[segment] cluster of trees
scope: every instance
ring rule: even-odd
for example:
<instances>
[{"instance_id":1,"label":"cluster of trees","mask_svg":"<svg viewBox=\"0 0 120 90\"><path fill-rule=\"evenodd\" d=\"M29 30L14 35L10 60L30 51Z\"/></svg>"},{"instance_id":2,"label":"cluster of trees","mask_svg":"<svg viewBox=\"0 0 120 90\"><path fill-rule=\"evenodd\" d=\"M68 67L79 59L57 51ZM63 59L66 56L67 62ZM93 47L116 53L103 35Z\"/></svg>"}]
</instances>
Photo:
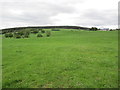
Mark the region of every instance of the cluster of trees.
<instances>
[{"instance_id":1,"label":"cluster of trees","mask_svg":"<svg viewBox=\"0 0 120 90\"><path fill-rule=\"evenodd\" d=\"M5 37L8 38L13 38L11 37L18 38L29 38L30 31L27 30L23 31L24 30L17 32L15 32L11 33L13 32L7 33L5 33Z\"/></svg>"},{"instance_id":2,"label":"cluster of trees","mask_svg":"<svg viewBox=\"0 0 120 90\"><path fill-rule=\"evenodd\" d=\"M111 29L111 31L115 30L113 29ZM115 29L116 30L120 30L120 29Z\"/></svg>"},{"instance_id":3,"label":"cluster of trees","mask_svg":"<svg viewBox=\"0 0 120 90\"><path fill-rule=\"evenodd\" d=\"M93 27L88 30L92 31L96 31L99 30L98 28L94 27Z\"/></svg>"},{"instance_id":4,"label":"cluster of trees","mask_svg":"<svg viewBox=\"0 0 120 90\"><path fill-rule=\"evenodd\" d=\"M45 33L47 37L50 37L51 35L51 31L47 31L45 32L46 31L41 31L41 33L39 33L38 32L37 37L43 37L44 32Z\"/></svg>"},{"instance_id":5,"label":"cluster of trees","mask_svg":"<svg viewBox=\"0 0 120 90\"><path fill-rule=\"evenodd\" d=\"M37 37L43 37L43 34L46 33L46 36L49 37L50 37L51 33L51 31L46 31L42 29L23 29L25 30L20 30L15 32L11 32L5 33L5 37L8 38L13 38L11 37L18 38L29 38L29 36L32 32L32 34L37 34Z\"/></svg>"},{"instance_id":6,"label":"cluster of trees","mask_svg":"<svg viewBox=\"0 0 120 90\"><path fill-rule=\"evenodd\" d=\"M102 30L95 27L93 27L88 30L93 31ZM109 29L106 31L113 31L120 30L120 29Z\"/></svg>"}]
</instances>

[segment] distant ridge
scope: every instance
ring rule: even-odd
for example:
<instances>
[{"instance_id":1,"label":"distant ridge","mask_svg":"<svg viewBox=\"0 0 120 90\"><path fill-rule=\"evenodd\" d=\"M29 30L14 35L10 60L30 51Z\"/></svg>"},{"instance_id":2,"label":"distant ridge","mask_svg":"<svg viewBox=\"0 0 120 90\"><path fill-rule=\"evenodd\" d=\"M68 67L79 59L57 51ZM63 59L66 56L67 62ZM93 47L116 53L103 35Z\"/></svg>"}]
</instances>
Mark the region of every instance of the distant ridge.
<instances>
[{"instance_id":1,"label":"distant ridge","mask_svg":"<svg viewBox=\"0 0 120 90\"><path fill-rule=\"evenodd\" d=\"M11 31L25 29L29 28L40 29L47 29L56 28L69 29L82 29L86 30L90 29L86 27L74 26L30 26L26 27L18 27L10 28L0 29L3 30L10 30Z\"/></svg>"}]
</instances>

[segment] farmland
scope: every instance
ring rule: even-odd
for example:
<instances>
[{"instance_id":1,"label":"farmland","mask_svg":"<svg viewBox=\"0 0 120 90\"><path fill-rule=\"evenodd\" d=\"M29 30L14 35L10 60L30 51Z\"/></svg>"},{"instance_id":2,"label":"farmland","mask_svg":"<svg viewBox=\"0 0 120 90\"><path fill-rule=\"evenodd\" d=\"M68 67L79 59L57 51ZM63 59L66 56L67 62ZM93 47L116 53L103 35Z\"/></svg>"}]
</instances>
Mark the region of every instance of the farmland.
<instances>
[{"instance_id":1,"label":"farmland","mask_svg":"<svg viewBox=\"0 0 120 90\"><path fill-rule=\"evenodd\" d=\"M62 29L59 31L51 31L51 36L49 37L44 36L39 38L35 36L37 35L35 34L30 34L30 38L23 38L19 39L13 38L5 38L3 35L2 48L2 61L2 70L3 74L2 78L3 78L2 84L3 84L2 88L117 88L118 86L118 31L94 31L72 30Z\"/></svg>"}]
</instances>

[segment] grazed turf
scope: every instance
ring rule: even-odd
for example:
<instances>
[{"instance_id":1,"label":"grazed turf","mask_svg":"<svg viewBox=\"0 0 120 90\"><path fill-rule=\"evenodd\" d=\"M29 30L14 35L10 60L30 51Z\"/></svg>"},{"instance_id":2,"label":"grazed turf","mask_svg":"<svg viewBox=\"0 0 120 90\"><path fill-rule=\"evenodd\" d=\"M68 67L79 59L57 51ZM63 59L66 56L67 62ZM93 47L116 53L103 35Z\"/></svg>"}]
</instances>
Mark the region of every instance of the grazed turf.
<instances>
[{"instance_id":1,"label":"grazed turf","mask_svg":"<svg viewBox=\"0 0 120 90\"><path fill-rule=\"evenodd\" d=\"M33 35L28 39L15 39L13 38L9 39L3 38L3 66L2 64L3 72L3 88L11 87L12 88L60 88L110 88L114 88L118 86L118 74L117 70L118 66L118 50L117 31L84 31L80 31L63 30L59 31L52 31L52 36L50 37L46 37L38 38L34 35Z\"/></svg>"}]
</instances>

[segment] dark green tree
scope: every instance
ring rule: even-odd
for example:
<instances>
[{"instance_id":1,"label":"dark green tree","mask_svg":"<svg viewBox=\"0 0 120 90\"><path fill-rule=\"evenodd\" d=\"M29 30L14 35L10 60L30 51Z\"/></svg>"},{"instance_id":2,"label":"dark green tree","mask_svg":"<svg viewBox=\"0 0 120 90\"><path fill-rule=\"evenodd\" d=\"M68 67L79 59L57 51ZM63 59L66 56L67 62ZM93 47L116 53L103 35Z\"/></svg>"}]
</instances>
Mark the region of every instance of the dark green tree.
<instances>
[{"instance_id":1,"label":"dark green tree","mask_svg":"<svg viewBox=\"0 0 120 90\"><path fill-rule=\"evenodd\" d=\"M38 37L43 37L43 35L39 33L37 36Z\"/></svg>"},{"instance_id":2,"label":"dark green tree","mask_svg":"<svg viewBox=\"0 0 120 90\"><path fill-rule=\"evenodd\" d=\"M90 31L95 31L99 30L95 27L92 27L91 29L90 27Z\"/></svg>"}]
</instances>

